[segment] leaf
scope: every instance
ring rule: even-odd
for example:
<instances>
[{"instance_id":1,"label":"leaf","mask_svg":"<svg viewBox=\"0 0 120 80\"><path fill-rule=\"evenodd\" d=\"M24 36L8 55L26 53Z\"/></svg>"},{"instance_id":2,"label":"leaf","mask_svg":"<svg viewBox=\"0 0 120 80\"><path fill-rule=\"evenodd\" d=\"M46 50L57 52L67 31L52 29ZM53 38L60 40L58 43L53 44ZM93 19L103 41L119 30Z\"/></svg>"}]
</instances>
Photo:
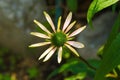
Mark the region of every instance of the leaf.
<instances>
[{"instance_id":1,"label":"leaf","mask_svg":"<svg viewBox=\"0 0 120 80\"><path fill-rule=\"evenodd\" d=\"M77 10L78 5L76 4L78 3L77 0L67 0L67 6L72 12L76 12Z\"/></svg>"},{"instance_id":2,"label":"leaf","mask_svg":"<svg viewBox=\"0 0 120 80\"><path fill-rule=\"evenodd\" d=\"M70 72L74 75L69 77L66 79L70 79L71 78L72 80L73 76L75 77L76 75L76 78L78 78L78 73L79 74L82 76L79 76L79 78L84 78L86 74L89 76L89 77L93 77L95 73L91 68L88 68L88 67L84 62L80 61L77 59L73 59L75 58L71 59L66 63L61 66L61 67L56 69L51 73L50 74L47 79L48 80L50 80L52 77L57 75L61 73L64 74L68 74L66 73ZM99 60L89 60L87 61L95 67L98 67L99 63ZM81 74L85 74L84 76ZM77 79L73 79L73 80L77 80Z\"/></svg>"},{"instance_id":3,"label":"leaf","mask_svg":"<svg viewBox=\"0 0 120 80\"><path fill-rule=\"evenodd\" d=\"M111 44L112 42L116 37L119 32L120 26L120 11L119 14L112 28L112 30L106 44L105 45L103 51L103 53L105 53Z\"/></svg>"},{"instance_id":4,"label":"leaf","mask_svg":"<svg viewBox=\"0 0 120 80\"><path fill-rule=\"evenodd\" d=\"M65 64L64 64L59 68L55 70L48 76L47 80L49 80L54 76L60 73L65 74L63 73L72 72L74 74L80 73L83 72L87 72L87 67L84 63L80 61L81 62L77 61L79 60L71 59L71 61Z\"/></svg>"},{"instance_id":5,"label":"leaf","mask_svg":"<svg viewBox=\"0 0 120 80\"><path fill-rule=\"evenodd\" d=\"M102 58L103 51L104 47L104 45L100 45L102 46L98 49L97 54L98 57L99 55L99 58Z\"/></svg>"},{"instance_id":6,"label":"leaf","mask_svg":"<svg viewBox=\"0 0 120 80\"><path fill-rule=\"evenodd\" d=\"M111 71L112 71L112 69L116 67L116 66L120 64L120 33L119 33L116 38L112 43L106 52L103 57L103 59L99 68L96 73L95 79L93 80L105 80L105 75Z\"/></svg>"},{"instance_id":7,"label":"leaf","mask_svg":"<svg viewBox=\"0 0 120 80\"><path fill-rule=\"evenodd\" d=\"M79 73L76 75L74 75L70 77L65 78L64 80L82 80L86 77L86 73L84 71L83 73Z\"/></svg>"},{"instance_id":8,"label":"leaf","mask_svg":"<svg viewBox=\"0 0 120 80\"><path fill-rule=\"evenodd\" d=\"M90 6L87 13L87 20L90 26L92 26L92 18L95 14L96 13L107 7L112 5L119 1L120 0L93 0L93 1Z\"/></svg>"},{"instance_id":9,"label":"leaf","mask_svg":"<svg viewBox=\"0 0 120 80\"><path fill-rule=\"evenodd\" d=\"M72 61L68 63L63 65L60 69L59 72L68 72L69 71L73 73L74 74L82 72L86 72L87 71L87 67L84 63L80 61L81 62L77 61Z\"/></svg>"}]
</instances>

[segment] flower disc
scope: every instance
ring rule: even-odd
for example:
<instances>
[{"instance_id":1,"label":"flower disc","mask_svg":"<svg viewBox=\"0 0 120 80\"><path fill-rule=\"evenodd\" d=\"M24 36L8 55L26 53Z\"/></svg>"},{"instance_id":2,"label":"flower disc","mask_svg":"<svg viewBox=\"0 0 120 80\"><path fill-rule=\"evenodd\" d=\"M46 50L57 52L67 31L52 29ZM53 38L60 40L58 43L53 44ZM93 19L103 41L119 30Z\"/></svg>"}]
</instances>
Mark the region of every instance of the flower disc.
<instances>
[{"instance_id":1,"label":"flower disc","mask_svg":"<svg viewBox=\"0 0 120 80\"><path fill-rule=\"evenodd\" d=\"M54 45L58 47L65 45L64 44L67 40L67 38L65 34L61 32L57 32L52 36L51 40Z\"/></svg>"}]
</instances>

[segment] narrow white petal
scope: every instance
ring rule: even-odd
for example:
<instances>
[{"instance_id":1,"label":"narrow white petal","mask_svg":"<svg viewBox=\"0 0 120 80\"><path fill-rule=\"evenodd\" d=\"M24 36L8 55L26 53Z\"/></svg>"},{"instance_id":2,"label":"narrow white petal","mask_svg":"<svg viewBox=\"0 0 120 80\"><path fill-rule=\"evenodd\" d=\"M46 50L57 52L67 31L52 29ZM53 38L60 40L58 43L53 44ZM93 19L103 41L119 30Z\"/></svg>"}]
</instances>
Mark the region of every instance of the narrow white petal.
<instances>
[{"instance_id":1,"label":"narrow white petal","mask_svg":"<svg viewBox=\"0 0 120 80\"><path fill-rule=\"evenodd\" d=\"M63 30L62 28L63 32L68 26L72 18L72 12L70 12L67 17L63 26Z\"/></svg>"},{"instance_id":2,"label":"narrow white petal","mask_svg":"<svg viewBox=\"0 0 120 80\"><path fill-rule=\"evenodd\" d=\"M50 37L44 34L37 32L31 32L30 34L41 38L45 38L49 39Z\"/></svg>"},{"instance_id":3,"label":"narrow white petal","mask_svg":"<svg viewBox=\"0 0 120 80\"><path fill-rule=\"evenodd\" d=\"M69 45L67 44L64 45L69 48L72 52L78 56L79 56L79 53L73 48Z\"/></svg>"},{"instance_id":4,"label":"narrow white petal","mask_svg":"<svg viewBox=\"0 0 120 80\"><path fill-rule=\"evenodd\" d=\"M51 18L49 15L50 14L48 14L44 11L45 18L46 18L48 22L51 26L51 27L55 33L55 27Z\"/></svg>"},{"instance_id":5,"label":"narrow white petal","mask_svg":"<svg viewBox=\"0 0 120 80\"><path fill-rule=\"evenodd\" d=\"M58 51L58 62L59 64L62 60L62 47L60 47Z\"/></svg>"},{"instance_id":6,"label":"narrow white petal","mask_svg":"<svg viewBox=\"0 0 120 80\"><path fill-rule=\"evenodd\" d=\"M81 27L76 30L69 35L68 37L72 37L78 34L86 28L86 26L82 27Z\"/></svg>"},{"instance_id":7,"label":"narrow white petal","mask_svg":"<svg viewBox=\"0 0 120 80\"><path fill-rule=\"evenodd\" d=\"M54 53L56 51L57 47L56 47L50 51L43 61L44 62L48 60L49 58L50 60L50 58Z\"/></svg>"},{"instance_id":8,"label":"narrow white petal","mask_svg":"<svg viewBox=\"0 0 120 80\"><path fill-rule=\"evenodd\" d=\"M77 22L75 21L73 22L69 25L65 31L66 34L75 24Z\"/></svg>"},{"instance_id":9,"label":"narrow white petal","mask_svg":"<svg viewBox=\"0 0 120 80\"><path fill-rule=\"evenodd\" d=\"M52 46L45 51L44 52L39 58L39 60L46 56L54 47L55 46Z\"/></svg>"},{"instance_id":10,"label":"narrow white petal","mask_svg":"<svg viewBox=\"0 0 120 80\"><path fill-rule=\"evenodd\" d=\"M46 27L36 20L33 21L41 28L41 29L49 34L51 34L51 33Z\"/></svg>"},{"instance_id":11,"label":"narrow white petal","mask_svg":"<svg viewBox=\"0 0 120 80\"><path fill-rule=\"evenodd\" d=\"M38 43L30 45L29 47L38 47L46 45L51 44L51 42L40 42L42 43Z\"/></svg>"},{"instance_id":12,"label":"narrow white petal","mask_svg":"<svg viewBox=\"0 0 120 80\"><path fill-rule=\"evenodd\" d=\"M58 20L57 28L57 32L60 31L61 19L63 17L60 16Z\"/></svg>"},{"instance_id":13,"label":"narrow white petal","mask_svg":"<svg viewBox=\"0 0 120 80\"><path fill-rule=\"evenodd\" d=\"M68 44L74 47L79 48L83 48L84 46L85 45L79 42L73 41L67 41Z\"/></svg>"}]
</instances>

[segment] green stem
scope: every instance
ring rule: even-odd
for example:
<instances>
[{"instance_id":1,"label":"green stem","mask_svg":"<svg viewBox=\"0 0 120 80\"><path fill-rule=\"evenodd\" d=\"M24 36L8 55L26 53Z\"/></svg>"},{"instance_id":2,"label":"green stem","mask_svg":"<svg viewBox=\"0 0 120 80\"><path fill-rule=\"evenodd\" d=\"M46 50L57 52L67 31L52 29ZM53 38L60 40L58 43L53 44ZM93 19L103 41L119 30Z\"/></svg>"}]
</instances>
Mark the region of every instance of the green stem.
<instances>
[{"instance_id":1,"label":"green stem","mask_svg":"<svg viewBox=\"0 0 120 80\"><path fill-rule=\"evenodd\" d=\"M92 66L92 65L87 62L88 61L83 58L83 57L79 56L81 57L77 57L84 62L87 66L95 71L96 71L96 68Z\"/></svg>"}]
</instances>

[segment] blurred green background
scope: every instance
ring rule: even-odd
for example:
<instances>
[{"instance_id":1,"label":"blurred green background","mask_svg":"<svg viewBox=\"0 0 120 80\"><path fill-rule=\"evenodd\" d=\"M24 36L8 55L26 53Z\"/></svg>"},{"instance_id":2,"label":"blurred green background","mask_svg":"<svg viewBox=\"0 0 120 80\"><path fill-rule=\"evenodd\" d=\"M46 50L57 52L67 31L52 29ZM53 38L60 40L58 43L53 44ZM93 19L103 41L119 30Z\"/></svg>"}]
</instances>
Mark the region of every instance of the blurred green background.
<instances>
[{"instance_id":1,"label":"blurred green background","mask_svg":"<svg viewBox=\"0 0 120 80\"><path fill-rule=\"evenodd\" d=\"M74 55L71 55L69 51L66 50L63 55L63 59L61 64L58 64L56 59L56 55L55 55L48 61L44 63L42 61L38 61L39 56L43 53L42 52L48 48L48 46L36 48L28 48L29 45L36 42L44 41L45 40L41 39L34 37L29 34L32 31L41 31L33 22L34 19L36 19L49 28L49 26L45 19L43 15L43 11L45 11L49 13L56 26L58 17L62 15L62 25L65 20L68 13L71 11L73 12L73 19L72 21L76 20L77 22L74 28L75 29L82 26L87 24L87 12L89 7L92 0L0 0L0 80L53 80L93 80L93 78L95 74L95 72L91 69L84 63L78 59L76 59ZM117 4L109 7L103 10L94 16L93 25L99 27L95 27L93 31L89 26L88 26L86 30L79 35L77 36L76 40L83 42L85 44L85 48L83 49L78 50L81 55L92 65L97 68L99 66L100 60L99 62L100 58L97 55L98 49L105 43L114 21L116 18L118 10L120 7L120 3ZM117 6L116 8L113 6ZM114 13L112 12L115 11Z\"/></svg>"}]
</instances>

